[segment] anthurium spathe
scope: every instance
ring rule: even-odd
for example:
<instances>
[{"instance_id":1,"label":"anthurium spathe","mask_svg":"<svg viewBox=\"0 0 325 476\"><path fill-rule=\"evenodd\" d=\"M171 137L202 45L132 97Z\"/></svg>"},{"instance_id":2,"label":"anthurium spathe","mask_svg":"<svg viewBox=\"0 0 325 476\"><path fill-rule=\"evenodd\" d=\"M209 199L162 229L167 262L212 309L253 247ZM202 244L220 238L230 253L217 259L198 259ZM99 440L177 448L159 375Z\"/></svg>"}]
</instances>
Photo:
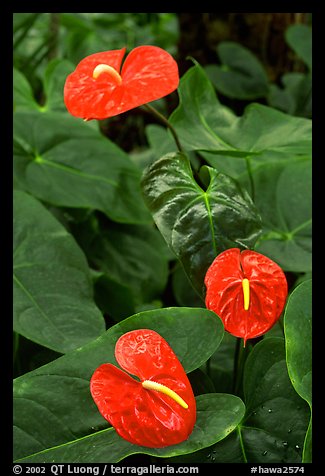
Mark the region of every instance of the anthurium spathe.
<instances>
[{"instance_id":1,"label":"anthurium spathe","mask_svg":"<svg viewBox=\"0 0 325 476\"><path fill-rule=\"evenodd\" d=\"M118 339L115 349L115 356L118 363L126 372L109 363L102 364L95 370L90 383L90 390L93 398L101 414L115 429L120 436L134 444L155 448L163 447L180 443L188 438L192 431L196 420L196 403L190 383L180 362L166 340L153 330L145 329L141 329L128 332ZM137 376L138 380L131 376Z\"/></svg>"},{"instance_id":2,"label":"anthurium spathe","mask_svg":"<svg viewBox=\"0 0 325 476\"><path fill-rule=\"evenodd\" d=\"M227 331L235 336L243 338L245 343L247 339L254 338L264 334L272 327L279 318L284 307L288 291L286 278L284 272L274 261L259 253L249 250L241 251L237 248L231 248L219 254L209 268L205 276L206 296L205 300L207 308L217 313L222 320Z\"/></svg>"},{"instance_id":3,"label":"anthurium spathe","mask_svg":"<svg viewBox=\"0 0 325 476\"><path fill-rule=\"evenodd\" d=\"M122 61L127 48L96 53L89 56L80 61L75 70L67 77L64 88L64 101L69 112L74 116L86 119L103 119L116 115L165 96L178 88L179 76L177 63L169 53L159 47L147 45L134 48L128 55L122 66Z\"/></svg>"}]
</instances>

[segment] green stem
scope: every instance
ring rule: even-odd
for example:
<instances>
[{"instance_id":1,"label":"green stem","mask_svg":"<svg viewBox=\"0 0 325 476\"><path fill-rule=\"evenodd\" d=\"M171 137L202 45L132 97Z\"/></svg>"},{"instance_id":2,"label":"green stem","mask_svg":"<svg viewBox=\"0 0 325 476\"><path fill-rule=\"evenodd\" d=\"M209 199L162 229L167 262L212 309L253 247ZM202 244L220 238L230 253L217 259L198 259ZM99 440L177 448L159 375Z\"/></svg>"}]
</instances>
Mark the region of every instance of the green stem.
<instances>
[{"instance_id":1,"label":"green stem","mask_svg":"<svg viewBox=\"0 0 325 476\"><path fill-rule=\"evenodd\" d=\"M235 390L237 386L238 373L239 367L239 360L240 350L241 338L237 337L236 340L235 352L234 357L234 362L233 381L233 393L235 393Z\"/></svg>"},{"instance_id":2,"label":"green stem","mask_svg":"<svg viewBox=\"0 0 325 476\"><path fill-rule=\"evenodd\" d=\"M166 117L164 116L152 106L146 103L143 107L153 115L170 130L172 134L178 149L181 153L183 150L176 132L174 128L170 123Z\"/></svg>"},{"instance_id":3,"label":"green stem","mask_svg":"<svg viewBox=\"0 0 325 476\"><path fill-rule=\"evenodd\" d=\"M241 387L242 385L244 368L247 356L249 352L248 345L244 347L242 338L237 337L234 358L233 386L233 393L238 395L241 391Z\"/></svg>"}]
</instances>

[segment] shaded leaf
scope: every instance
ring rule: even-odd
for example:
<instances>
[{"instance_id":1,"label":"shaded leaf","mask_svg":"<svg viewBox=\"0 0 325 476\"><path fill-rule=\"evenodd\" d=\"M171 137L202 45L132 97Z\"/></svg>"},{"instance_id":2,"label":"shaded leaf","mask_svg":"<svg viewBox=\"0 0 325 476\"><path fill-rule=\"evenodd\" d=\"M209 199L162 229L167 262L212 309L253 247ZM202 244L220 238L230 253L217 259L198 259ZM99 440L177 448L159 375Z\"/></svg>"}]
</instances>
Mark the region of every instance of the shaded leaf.
<instances>
[{"instance_id":1,"label":"shaded leaf","mask_svg":"<svg viewBox=\"0 0 325 476\"><path fill-rule=\"evenodd\" d=\"M177 131L181 142L187 150L196 150L211 151L215 153L236 156L243 156L259 154L265 151L291 152L293 154L311 153L311 121L303 118L292 117L274 109L260 104L254 103L249 104L241 117L237 117L234 113L219 103L211 83L202 69L199 65L195 65L187 71L181 80L179 88L180 104L170 117L170 121Z\"/></svg>"},{"instance_id":2,"label":"shaded leaf","mask_svg":"<svg viewBox=\"0 0 325 476\"><path fill-rule=\"evenodd\" d=\"M14 68L13 71L13 95L14 111L25 110L39 110L40 108L35 99L33 93L32 89L29 83L23 74L18 69Z\"/></svg>"},{"instance_id":3,"label":"shaded leaf","mask_svg":"<svg viewBox=\"0 0 325 476\"><path fill-rule=\"evenodd\" d=\"M208 65L205 69L208 76L218 91L228 97L246 100L263 97L267 94L269 87L267 75L263 66L254 54L248 49L238 43L229 41L223 41L218 44L217 51L222 65Z\"/></svg>"},{"instance_id":4,"label":"shaded leaf","mask_svg":"<svg viewBox=\"0 0 325 476\"><path fill-rule=\"evenodd\" d=\"M246 362L244 377L244 386L246 413L241 429L246 456L249 462L263 462L267 463L276 462L301 462L302 449L309 418L309 409L303 400L297 395L292 386L287 372L285 359L284 338L269 338L263 340L254 347Z\"/></svg>"},{"instance_id":5,"label":"shaded leaf","mask_svg":"<svg viewBox=\"0 0 325 476\"><path fill-rule=\"evenodd\" d=\"M60 113L16 113L14 119L14 175L17 186L31 193L38 198L58 206L85 208L94 208L102 211L115 221L131 223L150 223L150 217L143 202L140 192L140 171L130 160L126 154L113 143L101 136L98 131L94 130L83 123Z\"/></svg>"},{"instance_id":6,"label":"shaded leaf","mask_svg":"<svg viewBox=\"0 0 325 476\"><path fill-rule=\"evenodd\" d=\"M311 192L312 188L311 165L310 160L301 160L290 163L274 163L266 164L254 170L255 203L262 217L263 227L263 232L256 245L255 250L269 257L279 264L285 271L302 272L307 272L311 270L311 256L312 250L311 235L312 231L311 210Z\"/></svg>"},{"instance_id":7,"label":"shaded leaf","mask_svg":"<svg viewBox=\"0 0 325 476\"><path fill-rule=\"evenodd\" d=\"M312 29L308 25L300 24L295 24L289 26L285 33L285 37L288 44L310 69L312 68Z\"/></svg>"},{"instance_id":8,"label":"shaded leaf","mask_svg":"<svg viewBox=\"0 0 325 476\"><path fill-rule=\"evenodd\" d=\"M23 192L17 191L14 195L14 330L37 343L63 353L76 348L90 341L105 331L104 321L100 312L93 302L93 290L88 265L85 257L73 238L53 216L34 198Z\"/></svg>"}]
</instances>

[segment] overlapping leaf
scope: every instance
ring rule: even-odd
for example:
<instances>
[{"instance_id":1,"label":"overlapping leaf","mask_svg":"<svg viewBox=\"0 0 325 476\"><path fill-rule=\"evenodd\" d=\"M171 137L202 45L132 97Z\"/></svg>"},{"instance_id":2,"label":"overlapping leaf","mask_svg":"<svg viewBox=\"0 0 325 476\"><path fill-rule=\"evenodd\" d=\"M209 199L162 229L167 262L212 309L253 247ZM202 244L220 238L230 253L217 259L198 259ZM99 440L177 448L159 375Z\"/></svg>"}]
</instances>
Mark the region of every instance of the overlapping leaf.
<instances>
[{"instance_id":1,"label":"overlapping leaf","mask_svg":"<svg viewBox=\"0 0 325 476\"><path fill-rule=\"evenodd\" d=\"M170 117L170 121L177 131L181 142L187 150L196 150L211 151L215 153L237 156L259 155L266 151L290 152L294 154L306 154L311 152L311 120L293 117L266 106L255 103L249 105L242 116L238 117L230 110L219 103L212 85L204 71L199 65L195 65L182 77L179 88L180 104Z\"/></svg>"},{"instance_id":2,"label":"overlapping leaf","mask_svg":"<svg viewBox=\"0 0 325 476\"><path fill-rule=\"evenodd\" d=\"M68 207L93 208L102 211L115 221L131 223L150 223L150 216L144 205L140 192L140 171L131 161L125 153L109 140L105 139L96 131L74 118L58 113L16 112L14 119L14 177L16 186L31 193L36 197L55 205Z\"/></svg>"},{"instance_id":3,"label":"overlapping leaf","mask_svg":"<svg viewBox=\"0 0 325 476\"><path fill-rule=\"evenodd\" d=\"M275 163L265 164L254 171L255 203L262 216L263 224L263 232L255 248L259 252L268 256L275 261L286 271L301 272L311 271L312 234L311 201L312 197L311 192L312 188L311 165L310 160L300 160L289 163Z\"/></svg>"},{"instance_id":4,"label":"overlapping leaf","mask_svg":"<svg viewBox=\"0 0 325 476\"><path fill-rule=\"evenodd\" d=\"M187 440L179 444L157 449L134 445L120 438L112 428L100 431L85 438L41 452L21 460L26 463L30 462L35 463L40 462L63 463L68 462L87 463L91 462L98 463L116 463L133 454L141 453L159 457L172 457L180 455L186 455L218 441L222 440L236 428L244 414L245 408L240 398L229 394L217 394L211 393L196 397L197 413L197 421L192 433Z\"/></svg>"},{"instance_id":5,"label":"overlapping leaf","mask_svg":"<svg viewBox=\"0 0 325 476\"><path fill-rule=\"evenodd\" d=\"M297 394L293 388L287 373L284 344L284 338L271 337L263 340L255 346L246 363L244 378L244 400L246 407L245 417L233 433L219 443L187 457L172 459L176 462L235 463L243 462L268 464L273 463L298 463L302 461L302 454L304 441L309 419L309 412L308 405Z\"/></svg>"},{"instance_id":6,"label":"overlapping leaf","mask_svg":"<svg viewBox=\"0 0 325 476\"><path fill-rule=\"evenodd\" d=\"M208 65L205 70L216 89L226 96L245 100L263 97L267 94L269 87L267 75L263 66L255 55L249 50L238 43L229 41L223 41L218 44L217 51L221 62L221 66L217 65Z\"/></svg>"},{"instance_id":7,"label":"overlapping leaf","mask_svg":"<svg viewBox=\"0 0 325 476\"><path fill-rule=\"evenodd\" d=\"M90 395L89 382L91 375L100 364L110 362L117 366L114 355L115 343L122 334L131 330L143 328L153 329L165 338L180 360L186 372L190 372L204 363L217 348L223 338L223 328L221 320L212 312L205 309L185 308L169 308L143 312L126 319L112 327L102 336L89 344L66 355L47 365L16 379L14 389L15 403L14 414L15 458L28 457L28 461L51 461L63 458L71 462L79 458L89 462L98 462L97 457L105 457L106 461L115 462L135 452L143 452L144 448L131 445L115 435L112 429L107 429L107 422L101 417ZM210 396L202 398L202 419L194 435L194 441L190 441L183 451L188 452L223 438L239 423L243 413L243 405L239 398L232 396ZM51 448L48 458L46 454L32 455ZM177 447L171 449L171 454L177 454ZM210 418L212 423L206 424ZM213 407L219 410L213 411Z\"/></svg>"},{"instance_id":8,"label":"overlapping leaf","mask_svg":"<svg viewBox=\"0 0 325 476\"><path fill-rule=\"evenodd\" d=\"M203 295L203 281L207 269L217 254L229 247L252 248L260 232L260 218L252 201L247 192L243 191L235 180L208 167L204 167L202 171L202 178L209 183L205 191L195 180L187 157L180 153L171 153L166 155L156 162L145 171L142 181L143 192L147 204L163 237L181 262L193 285L199 293Z\"/></svg>"},{"instance_id":9,"label":"overlapping leaf","mask_svg":"<svg viewBox=\"0 0 325 476\"><path fill-rule=\"evenodd\" d=\"M17 190L14 194L14 330L33 341L57 351L63 353L76 348L95 338L105 331L105 327L103 317L94 303L92 285L88 265L85 257L73 238L53 216L34 197Z\"/></svg>"}]
</instances>

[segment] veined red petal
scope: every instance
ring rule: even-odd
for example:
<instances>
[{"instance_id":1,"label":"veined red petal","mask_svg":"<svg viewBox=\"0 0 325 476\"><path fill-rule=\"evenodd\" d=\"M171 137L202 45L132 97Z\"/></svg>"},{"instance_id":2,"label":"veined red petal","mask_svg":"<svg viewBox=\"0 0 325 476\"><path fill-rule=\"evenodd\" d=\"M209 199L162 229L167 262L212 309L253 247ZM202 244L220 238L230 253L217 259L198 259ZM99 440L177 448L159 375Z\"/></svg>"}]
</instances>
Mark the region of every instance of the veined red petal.
<instances>
[{"instance_id":1,"label":"veined red petal","mask_svg":"<svg viewBox=\"0 0 325 476\"><path fill-rule=\"evenodd\" d=\"M196 419L196 404L192 389L184 370L173 351L162 337L155 332L147 329L143 329L125 333L116 343L116 358L120 365L134 375L140 376L141 381L135 380L125 372L110 364L103 364L94 373L91 379L90 390L100 412L114 427L120 436L134 444L150 447L163 447L179 443L187 439L193 429ZM188 405L187 410L169 396L158 391L146 389L142 385L142 380L152 380L165 386L177 393ZM147 365L153 355L154 362L153 366ZM172 371L169 366L172 362Z\"/></svg>"},{"instance_id":2,"label":"veined red petal","mask_svg":"<svg viewBox=\"0 0 325 476\"><path fill-rule=\"evenodd\" d=\"M284 272L275 262L263 255L254 251L246 250L242 252L236 248L232 248L218 255L208 270L205 277L206 293L206 307L217 313L222 320L227 331L232 334L245 340L263 335L272 327L279 318L284 307L288 291L286 278ZM249 279L250 301L248 309L244 309L244 298L242 284L244 278Z\"/></svg>"},{"instance_id":3,"label":"veined red petal","mask_svg":"<svg viewBox=\"0 0 325 476\"><path fill-rule=\"evenodd\" d=\"M136 107L161 98L171 93L178 87L179 81L179 75L177 63L169 53L159 47L153 46L139 46L131 51L124 62L121 73L122 79L125 86L124 101L132 108Z\"/></svg>"},{"instance_id":4,"label":"veined red petal","mask_svg":"<svg viewBox=\"0 0 325 476\"><path fill-rule=\"evenodd\" d=\"M67 78L64 89L64 98L67 109L72 115L86 119L102 119L122 113L151 101L159 99L174 91L178 87L179 77L177 64L170 54L158 47L152 46L140 46L131 51L125 61L121 72L122 82L118 85L111 75L103 73L97 79L93 79L93 71L98 64L106 64L113 67L119 74L125 49L97 53L84 58Z\"/></svg>"}]
</instances>

